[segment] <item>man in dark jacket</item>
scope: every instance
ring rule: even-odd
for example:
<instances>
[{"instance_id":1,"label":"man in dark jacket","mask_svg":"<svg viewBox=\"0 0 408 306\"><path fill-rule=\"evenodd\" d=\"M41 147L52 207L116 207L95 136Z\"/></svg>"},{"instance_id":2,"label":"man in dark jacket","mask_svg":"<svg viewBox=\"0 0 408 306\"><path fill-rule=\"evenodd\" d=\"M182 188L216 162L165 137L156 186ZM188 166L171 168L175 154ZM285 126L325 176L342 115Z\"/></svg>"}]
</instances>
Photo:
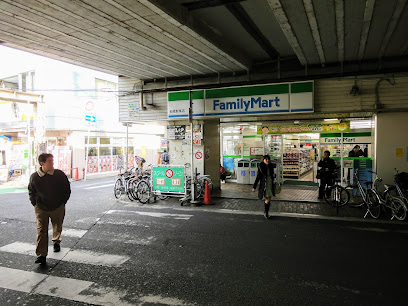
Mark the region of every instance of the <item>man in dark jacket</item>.
<instances>
[{"instance_id":1,"label":"man in dark jacket","mask_svg":"<svg viewBox=\"0 0 408 306\"><path fill-rule=\"evenodd\" d=\"M44 265L46 262L46 257L48 253L48 233L49 219L51 219L53 234L52 239L54 252L60 252L60 247L62 227L65 214L65 206L71 194L70 184L67 177L63 171L54 168L52 154L43 153L39 156L38 161L41 166L39 170L31 175L28 188L29 192L29 198L34 208L36 217L37 229L36 254L38 256L35 262Z\"/></svg>"},{"instance_id":2,"label":"man in dark jacket","mask_svg":"<svg viewBox=\"0 0 408 306\"><path fill-rule=\"evenodd\" d=\"M351 151L349 152L348 156L351 157L365 157L364 152L361 150L359 145L355 145Z\"/></svg>"},{"instance_id":3,"label":"man in dark jacket","mask_svg":"<svg viewBox=\"0 0 408 306\"><path fill-rule=\"evenodd\" d=\"M319 194L318 199L323 199L324 193L324 192L326 185L330 185L329 186L333 184L333 172L334 174L336 168L336 164L334 160L330 158L330 152L325 150L324 154L324 158L320 161L319 160L318 166L321 167L320 172L320 179Z\"/></svg>"}]
</instances>

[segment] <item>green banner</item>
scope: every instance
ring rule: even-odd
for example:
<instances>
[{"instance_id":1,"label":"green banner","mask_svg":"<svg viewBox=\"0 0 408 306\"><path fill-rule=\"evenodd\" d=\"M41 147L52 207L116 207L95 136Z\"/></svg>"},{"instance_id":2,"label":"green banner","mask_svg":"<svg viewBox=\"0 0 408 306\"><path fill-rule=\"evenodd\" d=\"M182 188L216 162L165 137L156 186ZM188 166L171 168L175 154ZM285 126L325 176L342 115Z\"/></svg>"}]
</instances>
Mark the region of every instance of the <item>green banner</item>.
<instances>
[{"instance_id":1,"label":"green banner","mask_svg":"<svg viewBox=\"0 0 408 306\"><path fill-rule=\"evenodd\" d=\"M350 131L350 122L342 122L344 123L332 124L319 124L299 125L277 126L257 126L257 134L279 134L302 133L326 133L341 132L345 133Z\"/></svg>"},{"instance_id":2,"label":"green banner","mask_svg":"<svg viewBox=\"0 0 408 306\"><path fill-rule=\"evenodd\" d=\"M185 168L182 166L152 166L152 185L153 191L158 191L162 193L185 193Z\"/></svg>"}]
</instances>

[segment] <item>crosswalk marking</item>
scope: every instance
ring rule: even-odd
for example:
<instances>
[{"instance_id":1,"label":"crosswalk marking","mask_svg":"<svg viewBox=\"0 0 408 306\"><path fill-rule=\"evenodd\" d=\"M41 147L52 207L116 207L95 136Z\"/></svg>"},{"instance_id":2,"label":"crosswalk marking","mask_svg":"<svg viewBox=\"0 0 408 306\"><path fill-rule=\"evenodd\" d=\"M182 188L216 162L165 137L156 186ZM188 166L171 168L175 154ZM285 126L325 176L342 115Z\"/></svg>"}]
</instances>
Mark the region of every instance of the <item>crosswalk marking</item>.
<instances>
[{"instance_id":1,"label":"crosswalk marking","mask_svg":"<svg viewBox=\"0 0 408 306\"><path fill-rule=\"evenodd\" d=\"M16 291L34 294L38 294L50 296L96 305L111 305L126 306L133 305L121 299L126 296L126 292L115 290L116 289L101 286L96 283L82 280L51 276L44 274L2 267L0 267L0 287Z\"/></svg>"},{"instance_id":2,"label":"crosswalk marking","mask_svg":"<svg viewBox=\"0 0 408 306\"><path fill-rule=\"evenodd\" d=\"M105 181L94 183L80 182L74 183L76 184L71 184L71 187L80 188L95 186L103 184L111 183L112 185L113 183L110 179L109 181Z\"/></svg>"},{"instance_id":3,"label":"crosswalk marking","mask_svg":"<svg viewBox=\"0 0 408 306\"><path fill-rule=\"evenodd\" d=\"M171 218L181 220L189 220L194 215L182 214L160 213L156 212L145 212L137 211L119 210L110 210L105 213L107 214L112 214L116 213L123 214L135 214L153 217L160 218Z\"/></svg>"},{"instance_id":4,"label":"crosswalk marking","mask_svg":"<svg viewBox=\"0 0 408 306\"><path fill-rule=\"evenodd\" d=\"M106 184L97 186L89 187L84 187L83 189L89 190L108 187L112 187L115 185L112 183L108 184Z\"/></svg>"},{"instance_id":5,"label":"crosswalk marking","mask_svg":"<svg viewBox=\"0 0 408 306\"><path fill-rule=\"evenodd\" d=\"M52 251L52 246L49 246L48 255L47 257L49 258L71 262L81 263L85 264L106 266L113 267L117 267L121 265L131 258L128 256L107 254L84 250L74 250L67 248L62 247L60 252L56 253ZM27 243L21 242L16 242L0 247L0 251L28 255L35 256L35 245Z\"/></svg>"},{"instance_id":6,"label":"crosswalk marking","mask_svg":"<svg viewBox=\"0 0 408 306\"><path fill-rule=\"evenodd\" d=\"M87 230L69 229L64 228L63 227L62 236L72 237L81 238L86 234ZM49 232L49 234L52 234L52 229L50 229Z\"/></svg>"}]
</instances>

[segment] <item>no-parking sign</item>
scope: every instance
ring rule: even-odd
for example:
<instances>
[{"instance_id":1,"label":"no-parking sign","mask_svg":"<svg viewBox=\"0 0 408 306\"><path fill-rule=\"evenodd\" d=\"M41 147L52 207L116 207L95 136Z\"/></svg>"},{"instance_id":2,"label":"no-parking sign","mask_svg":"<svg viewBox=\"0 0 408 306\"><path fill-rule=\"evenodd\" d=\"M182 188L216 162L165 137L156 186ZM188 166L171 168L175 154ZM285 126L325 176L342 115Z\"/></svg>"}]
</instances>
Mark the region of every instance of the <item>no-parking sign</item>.
<instances>
[{"instance_id":1,"label":"no-parking sign","mask_svg":"<svg viewBox=\"0 0 408 306\"><path fill-rule=\"evenodd\" d=\"M203 151L201 150L196 150L194 155L195 157L195 159L200 160L203 158Z\"/></svg>"}]
</instances>

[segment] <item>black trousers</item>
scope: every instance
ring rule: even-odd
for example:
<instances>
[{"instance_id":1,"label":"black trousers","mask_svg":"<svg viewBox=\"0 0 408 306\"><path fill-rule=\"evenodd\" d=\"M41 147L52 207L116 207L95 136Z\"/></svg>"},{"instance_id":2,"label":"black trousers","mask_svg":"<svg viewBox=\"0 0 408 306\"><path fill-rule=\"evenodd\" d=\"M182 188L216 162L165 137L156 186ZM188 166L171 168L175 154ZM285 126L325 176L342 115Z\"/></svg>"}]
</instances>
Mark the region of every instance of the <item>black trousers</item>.
<instances>
[{"instance_id":1,"label":"black trousers","mask_svg":"<svg viewBox=\"0 0 408 306\"><path fill-rule=\"evenodd\" d=\"M324 196L324 191L326 187L326 185L330 186L332 185L332 181L331 179L323 178L320 180L319 193L319 198L323 198Z\"/></svg>"}]
</instances>

